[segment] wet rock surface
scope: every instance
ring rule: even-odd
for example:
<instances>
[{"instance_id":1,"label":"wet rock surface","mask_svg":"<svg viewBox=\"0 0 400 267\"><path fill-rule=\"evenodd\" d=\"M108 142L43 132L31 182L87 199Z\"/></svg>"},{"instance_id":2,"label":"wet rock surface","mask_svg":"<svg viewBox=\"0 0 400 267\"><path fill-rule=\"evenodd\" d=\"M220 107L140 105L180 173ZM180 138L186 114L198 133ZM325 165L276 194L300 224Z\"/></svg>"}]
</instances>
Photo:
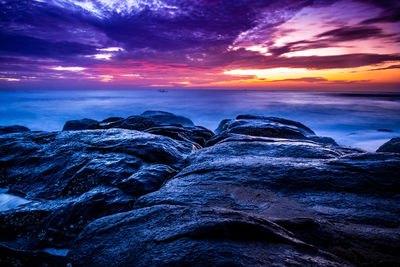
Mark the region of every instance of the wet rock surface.
<instances>
[{"instance_id":1,"label":"wet rock surface","mask_svg":"<svg viewBox=\"0 0 400 267\"><path fill-rule=\"evenodd\" d=\"M400 153L400 137L396 137L398 138L393 138L378 148L377 152L387 152Z\"/></svg>"},{"instance_id":2,"label":"wet rock surface","mask_svg":"<svg viewBox=\"0 0 400 267\"><path fill-rule=\"evenodd\" d=\"M400 197L400 154L388 152L367 153L357 149L339 146L332 138L316 136L312 130L300 123L279 118L242 115L232 120L223 120L216 131L217 135L202 126L195 126L183 117L159 111L150 111L126 119L115 117L97 123L88 130L53 132L23 132L0 136L0 187L8 188L8 192L26 198L30 202L0 213L0 264L28 265L31 261L38 265L107 266L347 266L396 266L400 261Z\"/></svg>"},{"instance_id":3,"label":"wet rock surface","mask_svg":"<svg viewBox=\"0 0 400 267\"><path fill-rule=\"evenodd\" d=\"M71 120L66 122L63 128L63 131L78 130L84 130L88 129L92 126L98 123L98 121L92 119L84 118L85 119L77 120Z\"/></svg>"},{"instance_id":4,"label":"wet rock surface","mask_svg":"<svg viewBox=\"0 0 400 267\"><path fill-rule=\"evenodd\" d=\"M24 126L16 125L12 125L14 126L0 126L0 134L5 134L19 132L26 132L30 131L30 129Z\"/></svg>"},{"instance_id":5,"label":"wet rock surface","mask_svg":"<svg viewBox=\"0 0 400 267\"><path fill-rule=\"evenodd\" d=\"M145 131L154 134L166 136L176 140L189 142L199 148L203 147L207 141L215 134L206 128L201 126L195 126L193 122L190 119L167 112L159 111L146 111L139 115L134 115L127 118L116 117L112 117L87 127L84 129L104 129L119 128L132 130Z\"/></svg>"},{"instance_id":6,"label":"wet rock surface","mask_svg":"<svg viewBox=\"0 0 400 267\"><path fill-rule=\"evenodd\" d=\"M172 124L186 126L194 126L194 123L189 119L182 116L179 116L172 113L161 111L146 111L141 114L141 116L146 117L152 118L156 123L161 124Z\"/></svg>"}]
</instances>

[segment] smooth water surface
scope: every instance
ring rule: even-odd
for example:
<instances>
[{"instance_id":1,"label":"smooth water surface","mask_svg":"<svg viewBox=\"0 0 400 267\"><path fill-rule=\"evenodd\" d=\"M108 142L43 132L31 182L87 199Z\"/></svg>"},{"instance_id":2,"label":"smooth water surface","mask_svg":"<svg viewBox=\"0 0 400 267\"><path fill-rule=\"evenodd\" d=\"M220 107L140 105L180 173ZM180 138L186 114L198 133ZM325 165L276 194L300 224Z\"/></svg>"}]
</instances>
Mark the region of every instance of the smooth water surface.
<instances>
[{"instance_id":1,"label":"smooth water surface","mask_svg":"<svg viewBox=\"0 0 400 267\"><path fill-rule=\"evenodd\" d=\"M161 110L171 112L188 117L198 124L214 130L222 119L235 117L240 114L251 114L283 117L304 123L320 135L333 137L339 144L353 146L372 151L391 138L400 135L400 94L348 94L262 91L238 90L234 91L224 90L170 90L166 92L154 90L108 91L93 90L89 91L37 91L33 92L7 91L0 92L0 125L23 125L33 130L41 130L50 131L61 130L67 120L86 118L101 120L111 116L117 116L126 117L130 115L140 114L146 110Z\"/></svg>"}]
</instances>

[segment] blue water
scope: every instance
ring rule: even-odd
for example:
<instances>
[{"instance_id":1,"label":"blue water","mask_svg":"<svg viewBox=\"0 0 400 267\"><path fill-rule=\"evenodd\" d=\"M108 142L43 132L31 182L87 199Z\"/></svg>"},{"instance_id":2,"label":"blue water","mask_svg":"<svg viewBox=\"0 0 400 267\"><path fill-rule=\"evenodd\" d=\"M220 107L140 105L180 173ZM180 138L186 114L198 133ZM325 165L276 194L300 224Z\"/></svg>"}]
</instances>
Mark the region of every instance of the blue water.
<instances>
[{"instance_id":1,"label":"blue water","mask_svg":"<svg viewBox=\"0 0 400 267\"><path fill-rule=\"evenodd\" d=\"M283 117L301 122L313 129L317 134L332 137L340 144L362 148L368 151L373 151L386 141L393 137L400 136L400 94L345 94L264 91L192 90L170 90L166 93L154 90L105 91L34 91L24 92L0 91L0 125L24 125L33 130L41 130L50 131L61 130L65 122L72 119L89 118L101 120L111 116L119 116L126 117L130 115L139 114L146 110L163 110L186 116L198 124L214 130L221 120L227 118L233 118L239 114L252 114ZM379 131L379 129L385 129L390 131Z\"/></svg>"}]
</instances>

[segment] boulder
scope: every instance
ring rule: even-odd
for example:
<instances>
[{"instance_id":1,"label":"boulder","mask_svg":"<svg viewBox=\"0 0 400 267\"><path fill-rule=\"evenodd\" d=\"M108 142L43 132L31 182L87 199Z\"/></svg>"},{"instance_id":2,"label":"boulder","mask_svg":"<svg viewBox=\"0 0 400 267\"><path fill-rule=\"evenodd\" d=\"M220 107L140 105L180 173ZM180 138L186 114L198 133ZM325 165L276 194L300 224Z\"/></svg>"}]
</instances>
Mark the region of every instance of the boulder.
<instances>
[{"instance_id":1,"label":"boulder","mask_svg":"<svg viewBox=\"0 0 400 267\"><path fill-rule=\"evenodd\" d=\"M201 126L187 126L183 127L177 126L159 126L155 127L144 130L149 133L167 136L174 139L183 141L192 142L196 147L201 148L205 145L207 141L211 139L214 135L214 133L206 128Z\"/></svg>"},{"instance_id":2,"label":"boulder","mask_svg":"<svg viewBox=\"0 0 400 267\"><path fill-rule=\"evenodd\" d=\"M15 249L30 250L36 250L50 247L59 249L68 247L73 240L87 224L96 219L104 216L132 209L135 197L125 194L119 189L111 187L99 186L85 193L80 196L54 200L36 200L30 203L20 206L16 209L0 212L0 242L4 244L8 243L10 247L16 247L15 240L17 240L18 247Z\"/></svg>"},{"instance_id":3,"label":"boulder","mask_svg":"<svg viewBox=\"0 0 400 267\"><path fill-rule=\"evenodd\" d=\"M22 126L18 125L15 125L11 126L0 126L0 134L4 134L20 132L29 132L30 130L29 128Z\"/></svg>"},{"instance_id":4,"label":"boulder","mask_svg":"<svg viewBox=\"0 0 400 267\"><path fill-rule=\"evenodd\" d=\"M211 139L220 140L192 153L187 160L189 164L176 175L165 182L163 186L158 190L140 197L134 205L138 208L154 207L160 205L188 206L194 209L207 207L255 215L278 224L293 234L294 237L340 259L335 264L345 264L340 261L356 265L389 265L400 261L396 251L400 249L399 230L400 202L397 195L400 191L400 157L392 154L383 154L367 153L338 146L334 146L305 139L290 139L234 134L225 131ZM88 243L97 239L93 238Z\"/></svg>"},{"instance_id":5,"label":"boulder","mask_svg":"<svg viewBox=\"0 0 400 267\"><path fill-rule=\"evenodd\" d=\"M309 139L316 142L330 145L337 146L338 146L338 145L334 139L330 137L316 136L310 136Z\"/></svg>"},{"instance_id":6,"label":"boulder","mask_svg":"<svg viewBox=\"0 0 400 267\"><path fill-rule=\"evenodd\" d=\"M292 234L273 222L250 214L219 208L195 207L183 205L157 205L150 207L139 209L102 218L88 225L75 242L68 256L74 266L105 266L109 265L118 266L262 266L306 265L315 266L319 265L330 266L347 266L346 262L319 250L295 238Z\"/></svg>"},{"instance_id":7,"label":"boulder","mask_svg":"<svg viewBox=\"0 0 400 267\"><path fill-rule=\"evenodd\" d=\"M5 255L2 265L23 264L30 261L38 265L103 266L107 265L126 266L364 266L395 266L400 260L400 220L400 153L368 153L352 148L339 146L330 138L316 136L312 130L300 123L280 118L242 115L233 120L224 120L216 130L217 135L202 126L182 126L171 120L160 121L158 116L170 116L163 113L150 112L143 115L126 118L110 118L81 131L14 133L0 136L0 187L8 187L10 192L27 198L30 202L13 209L0 212L0 256Z\"/></svg>"},{"instance_id":8,"label":"boulder","mask_svg":"<svg viewBox=\"0 0 400 267\"><path fill-rule=\"evenodd\" d=\"M63 128L63 131L80 130L84 130L88 129L92 126L98 123L98 121L92 119L84 118L85 119L77 120L71 120L66 122Z\"/></svg>"},{"instance_id":9,"label":"boulder","mask_svg":"<svg viewBox=\"0 0 400 267\"><path fill-rule=\"evenodd\" d=\"M252 136L267 137L291 139L306 139L310 136L315 136L314 132L303 124L293 121L274 117L270 117L247 115L240 115L235 118L237 119L229 120L223 120L219 125L216 131L218 133L218 137L222 135L233 134L238 134Z\"/></svg>"},{"instance_id":10,"label":"boulder","mask_svg":"<svg viewBox=\"0 0 400 267\"><path fill-rule=\"evenodd\" d=\"M140 115L131 116L125 119L123 118L115 117L109 118L91 126L90 129L104 129L119 128L142 131L145 131L149 133L160 135L167 136L176 140L183 141L191 143L198 148L200 148L204 146L207 140L214 136L213 132L201 126L196 126L187 118L166 112L158 111L147 111Z\"/></svg>"},{"instance_id":11,"label":"boulder","mask_svg":"<svg viewBox=\"0 0 400 267\"><path fill-rule=\"evenodd\" d=\"M182 116L176 115L172 113L161 111L146 111L141 114L141 116L145 117L149 117L153 119L155 122L161 125L175 125L190 126L194 126L194 124L191 120L187 118Z\"/></svg>"},{"instance_id":12,"label":"boulder","mask_svg":"<svg viewBox=\"0 0 400 267\"><path fill-rule=\"evenodd\" d=\"M400 153L400 137L395 137L397 138L392 138L392 139L385 143L377 149L377 152L385 152Z\"/></svg>"},{"instance_id":13,"label":"boulder","mask_svg":"<svg viewBox=\"0 0 400 267\"><path fill-rule=\"evenodd\" d=\"M44 132L36 133L31 132L0 136L0 187L9 187L11 193L17 193L33 198L41 198L52 199L79 195L99 185L117 184L147 166L154 164L162 169L169 167L175 170L181 168L187 155L192 151L193 147L191 143L174 140L167 137L141 132L122 129L111 129L107 130L73 131L66 131L51 133ZM158 181L167 178L169 172L159 171L155 167L146 169L148 173L154 172L158 174L165 174Z\"/></svg>"},{"instance_id":14,"label":"boulder","mask_svg":"<svg viewBox=\"0 0 400 267\"><path fill-rule=\"evenodd\" d=\"M71 243L88 223L104 216L131 210L137 197L158 189L165 180L172 176L184 166L186 157L194 148L191 142L179 141L163 136L123 129L109 129L105 130L68 131L50 133L46 132L32 132L8 134L0 137L0 188L8 186L9 192L25 197L29 202L12 209L0 212L0 244L5 246L0 248L0 255L13 251L0 261L3 265L23 264L33 262L38 265L53 264L64 261L66 255L53 256L47 251L68 251Z\"/></svg>"},{"instance_id":15,"label":"boulder","mask_svg":"<svg viewBox=\"0 0 400 267\"><path fill-rule=\"evenodd\" d=\"M382 154L351 152L338 146L333 146L304 139L271 138L245 135L237 135L223 139L215 144L192 153L187 160L188 165L177 174L166 181L160 189L139 197L135 204L136 210L99 219L88 225L75 242L68 256L74 265L89 265L93 259L95 265L114 264L118 266L127 265L143 266L154 265L231 265L236 266L251 265L274 265L278 266L295 265L337 266L375 264L382 265L392 264L400 259L396 252L400 247L398 233L400 210L396 192L400 192L400 157Z\"/></svg>"}]
</instances>

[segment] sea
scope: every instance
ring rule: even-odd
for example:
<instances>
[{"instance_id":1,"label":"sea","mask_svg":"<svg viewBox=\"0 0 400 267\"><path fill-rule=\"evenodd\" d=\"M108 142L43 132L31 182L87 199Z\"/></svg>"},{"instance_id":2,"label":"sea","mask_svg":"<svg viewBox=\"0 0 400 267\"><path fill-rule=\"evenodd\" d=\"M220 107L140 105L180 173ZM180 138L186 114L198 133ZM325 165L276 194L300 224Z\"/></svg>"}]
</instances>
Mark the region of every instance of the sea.
<instances>
[{"instance_id":1,"label":"sea","mask_svg":"<svg viewBox=\"0 0 400 267\"><path fill-rule=\"evenodd\" d=\"M278 91L243 90L161 90L145 89L147 90L80 90L0 91L0 125L22 125L37 131L60 131L67 120L86 118L102 120L112 116L124 117L140 114L147 110L158 110L170 112L190 118L197 125L201 125L213 130L217 128L220 121L228 118L232 119L241 114L249 114L280 117L298 121L309 127L319 135L333 137L338 144L360 148L366 151L374 151L385 142L394 137L400 136L400 93L342 93L320 92Z\"/></svg>"}]
</instances>

